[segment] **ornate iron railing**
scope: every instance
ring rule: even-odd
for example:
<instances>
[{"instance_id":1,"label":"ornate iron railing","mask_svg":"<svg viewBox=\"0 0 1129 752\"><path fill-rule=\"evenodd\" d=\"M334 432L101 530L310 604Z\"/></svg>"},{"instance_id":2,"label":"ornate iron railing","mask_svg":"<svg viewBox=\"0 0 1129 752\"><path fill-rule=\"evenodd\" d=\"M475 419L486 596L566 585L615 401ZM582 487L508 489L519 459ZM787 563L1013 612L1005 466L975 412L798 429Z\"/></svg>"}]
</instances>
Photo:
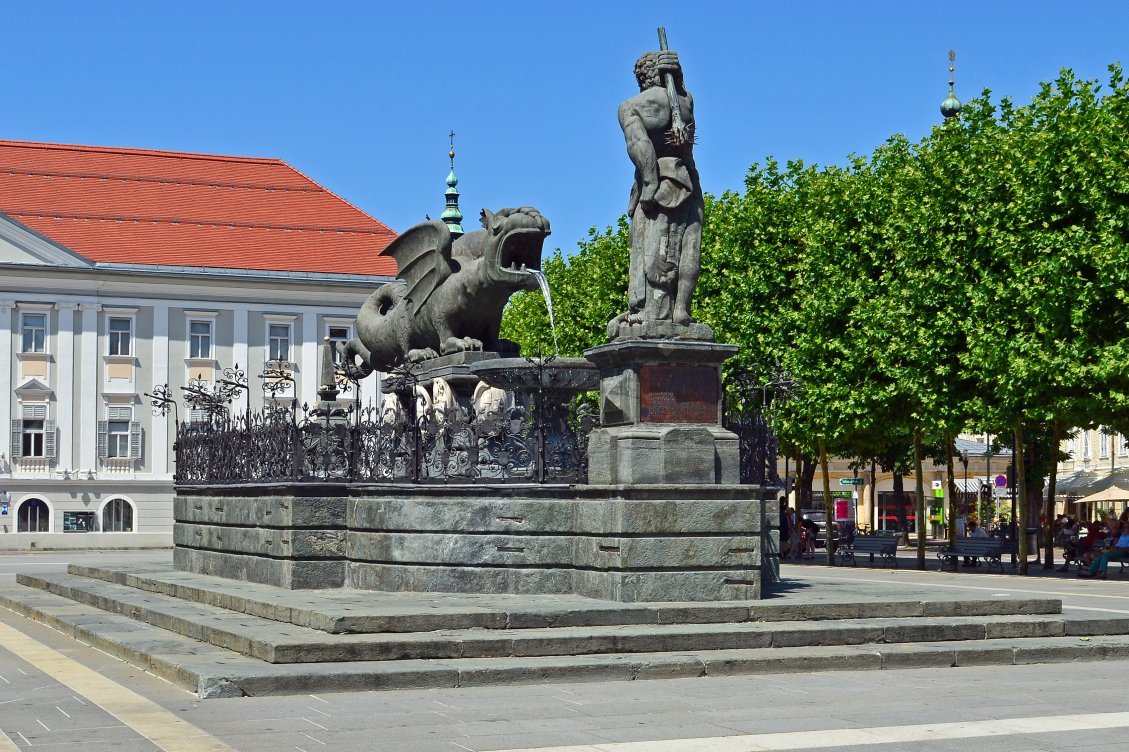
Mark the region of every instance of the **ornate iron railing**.
<instances>
[{"instance_id":1,"label":"ornate iron railing","mask_svg":"<svg viewBox=\"0 0 1129 752\"><path fill-rule=\"evenodd\" d=\"M787 397L796 389L796 383L778 367L767 377L761 368L731 371L726 381L723 420L724 427L738 435L740 450L740 479L742 483L773 486L782 486L777 467L779 442L771 427L771 423L774 404Z\"/></svg>"},{"instance_id":2,"label":"ornate iron railing","mask_svg":"<svg viewBox=\"0 0 1129 752\"><path fill-rule=\"evenodd\" d=\"M268 408L256 413L212 414L204 421L177 424L175 481L181 485L324 481L400 483L584 483L587 477L587 436L594 424L589 411L568 406L540 405L532 398L529 403L474 413L458 406L417 408L410 400L406 408L393 399L382 410L330 402L314 408L292 404L289 409Z\"/></svg>"}]
</instances>

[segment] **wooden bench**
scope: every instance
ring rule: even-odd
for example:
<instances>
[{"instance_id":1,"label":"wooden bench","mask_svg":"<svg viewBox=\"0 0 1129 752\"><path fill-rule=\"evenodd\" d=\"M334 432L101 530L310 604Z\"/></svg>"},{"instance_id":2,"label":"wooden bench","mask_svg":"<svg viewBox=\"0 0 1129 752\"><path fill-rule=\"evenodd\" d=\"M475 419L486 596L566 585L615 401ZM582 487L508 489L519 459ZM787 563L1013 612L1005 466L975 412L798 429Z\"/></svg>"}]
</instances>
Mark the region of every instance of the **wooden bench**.
<instances>
[{"instance_id":1,"label":"wooden bench","mask_svg":"<svg viewBox=\"0 0 1129 752\"><path fill-rule=\"evenodd\" d=\"M835 552L841 566L849 561L853 566L857 566L856 554L869 554L870 561L874 561L875 554L879 554L884 567L891 564L897 569L898 565L896 554L899 538L895 536L868 536L856 535L851 544L838 546Z\"/></svg>"},{"instance_id":2,"label":"wooden bench","mask_svg":"<svg viewBox=\"0 0 1129 752\"><path fill-rule=\"evenodd\" d=\"M989 570L996 569L1002 572L1003 568L1001 558L1003 552L1004 542L998 539L986 538L966 538L957 540L953 545L943 545L936 555L941 561L941 571L950 563L955 572L958 565L958 559L962 557L974 557L986 560Z\"/></svg>"}]
</instances>

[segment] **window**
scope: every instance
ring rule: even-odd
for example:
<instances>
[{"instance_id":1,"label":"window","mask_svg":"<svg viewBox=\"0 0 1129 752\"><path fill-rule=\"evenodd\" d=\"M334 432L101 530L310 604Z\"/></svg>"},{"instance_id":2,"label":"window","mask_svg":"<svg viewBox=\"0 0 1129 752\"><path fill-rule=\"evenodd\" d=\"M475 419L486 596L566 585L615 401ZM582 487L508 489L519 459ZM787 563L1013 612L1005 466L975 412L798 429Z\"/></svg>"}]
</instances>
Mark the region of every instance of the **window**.
<instances>
[{"instance_id":1,"label":"window","mask_svg":"<svg viewBox=\"0 0 1129 752\"><path fill-rule=\"evenodd\" d=\"M114 317L109 319L108 329L109 333L109 355L127 356L132 354L132 318L127 318Z\"/></svg>"},{"instance_id":2,"label":"window","mask_svg":"<svg viewBox=\"0 0 1129 752\"><path fill-rule=\"evenodd\" d=\"M50 532L50 510L46 502L40 499L29 499L21 504L17 513L17 532Z\"/></svg>"},{"instance_id":3,"label":"window","mask_svg":"<svg viewBox=\"0 0 1129 752\"><path fill-rule=\"evenodd\" d=\"M212 322L208 321L191 321L189 331L190 340L189 345L189 358L211 359Z\"/></svg>"},{"instance_id":4,"label":"window","mask_svg":"<svg viewBox=\"0 0 1129 752\"><path fill-rule=\"evenodd\" d=\"M107 457L112 458L127 458L129 455L129 449L130 425L128 421L108 421L108 446Z\"/></svg>"},{"instance_id":5,"label":"window","mask_svg":"<svg viewBox=\"0 0 1129 752\"><path fill-rule=\"evenodd\" d=\"M1119 446L1120 446L1119 452L1120 456L1129 456L1129 436L1121 435L1120 440Z\"/></svg>"},{"instance_id":6,"label":"window","mask_svg":"<svg viewBox=\"0 0 1129 752\"><path fill-rule=\"evenodd\" d=\"M102 532L133 532L133 506L127 499L116 498L107 502L102 508Z\"/></svg>"},{"instance_id":7,"label":"window","mask_svg":"<svg viewBox=\"0 0 1129 752\"><path fill-rule=\"evenodd\" d=\"M23 427L21 456L31 458L45 457L45 420L23 420Z\"/></svg>"},{"instance_id":8,"label":"window","mask_svg":"<svg viewBox=\"0 0 1129 752\"><path fill-rule=\"evenodd\" d=\"M141 432L140 423L132 420L132 408L110 406L106 411L107 419L98 423L98 448L99 456L105 459L132 460L141 459Z\"/></svg>"},{"instance_id":9,"label":"window","mask_svg":"<svg viewBox=\"0 0 1129 752\"><path fill-rule=\"evenodd\" d=\"M25 353L46 353L47 315L42 313L23 313L22 318L22 346L21 351Z\"/></svg>"},{"instance_id":10,"label":"window","mask_svg":"<svg viewBox=\"0 0 1129 752\"><path fill-rule=\"evenodd\" d=\"M47 404L24 404L21 409L21 419L12 420L12 453L15 458L53 459L55 455L55 424L53 420L47 420Z\"/></svg>"},{"instance_id":11,"label":"window","mask_svg":"<svg viewBox=\"0 0 1129 752\"><path fill-rule=\"evenodd\" d=\"M331 346L331 351L334 363L340 363L343 356L339 349L350 339L351 332L349 327L343 326L330 326L328 329L328 336Z\"/></svg>"},{"instance_id":12,"label":"window","mask_svg":"<svg viewBox=\"0 0 1129 752\"><path fill-rule=\"evenodd\" d=\"M291 329L289 324L279 324L271 323L268 327L268 360L275 361L290 362L290 337Z\"/></svg>"},{"instance_id":13,"label":"window","mask_svg":"<svg viewBox=\"0 0 1129 752\"><path fill-rule=\"evenodd\" d=\"M66 533L83 533L95 531L95 514L92 512L83 512L63 511L63 531Z\"/></svg>"},{"instance_id":14,"label":"window","mask_svg":"<svg viewBox=\"0 0 1129 752\"><path fill-rule=\"evenodd\" d=\"M1110 455L1110 435L1102 431L1099 435L1099 456L1102 458L1108 458Z\"/></svg>"},{"instance_id":15,"label":"window","mask_svg":"<svg viewBox=\"0 0 1129 752\"><path fill-rule=\"evenodd\" d=\"M1081 435L1082 439L1082 460L1091 460L1092 452L1090 430L1084 430Z\"/></svg>"}]
</instances>

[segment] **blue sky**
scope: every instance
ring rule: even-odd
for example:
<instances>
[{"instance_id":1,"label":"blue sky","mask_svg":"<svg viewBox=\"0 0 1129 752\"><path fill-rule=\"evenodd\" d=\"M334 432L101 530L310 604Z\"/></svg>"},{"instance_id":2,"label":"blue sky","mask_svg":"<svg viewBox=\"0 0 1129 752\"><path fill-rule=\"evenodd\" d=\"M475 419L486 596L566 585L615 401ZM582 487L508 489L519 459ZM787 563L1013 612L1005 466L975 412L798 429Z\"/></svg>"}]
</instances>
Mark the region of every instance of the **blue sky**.
<instances>
[{"instance_id":1,"label":"blue sky","mask_svg":"<svg viewBox=\"0 0 1129 752\"><path fill-rule=\"evenodd\" d=\"M698 164L707 192L739 189L748 166L769 156L841 164L850 153L867 153L894 132L918 138L941 119L937 108L947 92L947 51L957 50L957 95L965 101L985 88L1023 103L1063 66L1086 78L1105 78L1108 63L1128 61L1129 2L720 2L423 3L333 2L0 2L4 33L0 56L5 95L0 112L0 138L280 157L399 231L442 211L448 130L456 130L457 164L466 229L476 229L478 209L533 204L550 218L554 232L548 245L571 251L591 226L607 226L625 210L632 171L615 118L617 103L635 91L631 67L640 53L657 48L656 27L663 24L682 60L688 87L696 99Z\"/></svg>"}]
</instances>

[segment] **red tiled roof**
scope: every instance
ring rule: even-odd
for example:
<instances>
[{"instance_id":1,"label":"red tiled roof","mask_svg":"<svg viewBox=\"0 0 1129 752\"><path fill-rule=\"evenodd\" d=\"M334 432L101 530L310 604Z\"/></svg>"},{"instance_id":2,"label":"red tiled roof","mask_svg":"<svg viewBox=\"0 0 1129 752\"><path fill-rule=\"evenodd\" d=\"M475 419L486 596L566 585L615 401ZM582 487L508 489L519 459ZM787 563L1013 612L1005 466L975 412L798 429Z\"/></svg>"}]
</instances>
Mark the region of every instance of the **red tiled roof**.
<instances>
[{"instance_id":1,"label":"red tiled roof","mask_svg":"<svg viewBox=\"0 0 1129 752\"><path fill-rule=\"evenodd\" d=\"M395 275L395 260L380 254L396 236L389 228L279 160L119 148L79 146L0 140L0 212L92 261L287 271Z\"/></svg>"}]
</instances>

